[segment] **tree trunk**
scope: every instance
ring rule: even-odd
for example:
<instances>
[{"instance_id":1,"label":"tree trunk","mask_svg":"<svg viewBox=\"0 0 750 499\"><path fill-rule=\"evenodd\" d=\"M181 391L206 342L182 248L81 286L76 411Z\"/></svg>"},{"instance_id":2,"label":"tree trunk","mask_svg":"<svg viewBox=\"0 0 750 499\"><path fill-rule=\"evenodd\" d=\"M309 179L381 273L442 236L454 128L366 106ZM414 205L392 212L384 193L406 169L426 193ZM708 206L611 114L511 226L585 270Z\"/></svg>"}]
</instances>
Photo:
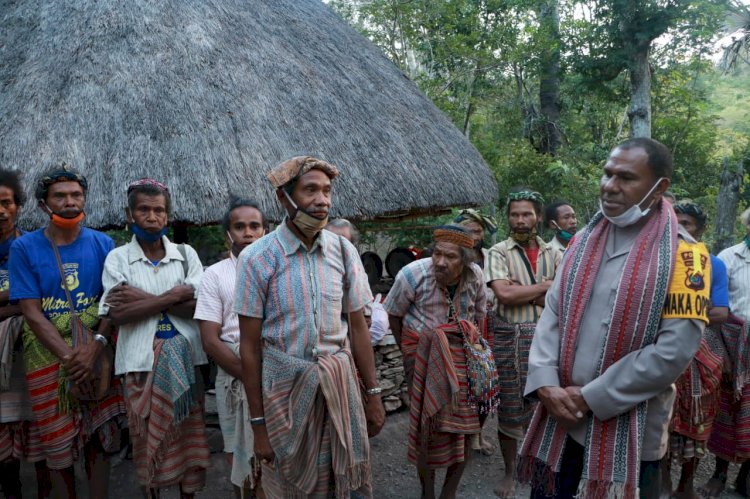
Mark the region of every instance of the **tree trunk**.
<instances>
[{"instance_id":1,"label":"tree trunk","mask_svg":"<svg viewBox=\"0 0 750 499\"><path fill-rule=\"evenodd\" d=\"M716 218L714 244L712 249L714 254L718 254L719 252L735 243L734 238L735 226L740 194L740 189L743 178L743 163L739 162L734 172L730 170L728 159L724 157L724 165L720 180L720 185L717 202L717 213Z\"/></svg>"},{"instance_id":2,"label":"tree trunk","mask_svg":"<svg viewBox=\"0 0 750 499\"><path fill-rule=\"evenodd\" d=\"M546 48L541 55L540 82L539 96L541 117L544 121L543 134L539 149L541 153L556 155L561 142L561 136L558 124L560 119L560 42L558 0L547 0L541 3L539 14L541 30L547 38Z\"/></svg>"},{"instance_id":3,"label":"tree trunk","mask_svg":"<svg viewBox=\"0 0 750 499\"><path fill-rule=\"evenodd\" d=\"M631 87L631 97L628 115L630 122L630 138L642 137L651 138L651 76L649 62L650 43L645 43L634 49L630 61L629 68Z\"/></svg>"}]
</instances>

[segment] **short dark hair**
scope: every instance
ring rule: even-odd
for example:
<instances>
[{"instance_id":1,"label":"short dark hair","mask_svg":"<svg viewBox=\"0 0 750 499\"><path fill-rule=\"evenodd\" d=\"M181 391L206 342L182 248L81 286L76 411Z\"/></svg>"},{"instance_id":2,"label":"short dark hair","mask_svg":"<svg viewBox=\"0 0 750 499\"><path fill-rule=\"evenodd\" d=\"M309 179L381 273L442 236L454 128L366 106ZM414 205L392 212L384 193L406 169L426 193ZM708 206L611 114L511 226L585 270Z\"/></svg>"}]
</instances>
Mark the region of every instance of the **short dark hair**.
<instances>
[{"instance_id":1,"label":"short dark hair","mask_svg":"<svg viewBox=\"0 0 750 499\"><path fill-rule=\"evenodd\" d=\"M637 148L642 148L646 152L648 159L648 164L656 178L666 178L671 180L673 172L673 159L671 151L663 144L653 139L642 137L630 139L616 146L616 149L621 149L625 150Z\"/></svg>"},{"instance_id":2,"label":"short dark hair","mask_svg":"<svg viewBox=\"0 0 750 499\"><path fill-rule=\"evenodd\" d=\"M672 206L675 212L675 213L690 216L695 220L698 228L705 228L708 218L699 205L689 200L682 200Z\"/></svg>"},{"instance_id":3,"label":"short dark hair","mask_svg":"<svg viewBox=\"0 0 750 499\"><path fill-rule=\"evenodd\" d=\"M164 196L167 213L171 213L171 196L169 191L162 189L155 185L149 184L142 184L130 187L127 197L128 206L131 211L135 210L136 206L137 196L140 194L152 197L159 196L159 195Z\"/></svg>"},{"instance_id":4,"label":"short dark hair","mask_svg":"<svg viewBox=\"0 0 750 499\"><path fill-rule=\"evenodd\" d=\"M21 174L19 170L0 169L0 185L8 188L13 191L14 201L17 206L23 206L26 201L26 194L21 184Z\"/></svg>"},{"instance_id":5,"label":"short dark hair","mask_svg":"<svg viewBox=\"0 0 750 499\"><path fill-rule=\"evenodd\" d=\"M545 221L545 225L549 227L552 221L557 221L558 213L558 209L563 206L571 206L569 202L563 201L557 201L553 203L546 206L544 215Z\"/></svg>"},{"instance_id":6,"label":"short dark hair","mask_svg":"<svg viewBox=\"0 0 750 499\"><path fill-rule=\"evenodd\" d=\"M232 197L228 208L224 214L221 221L222 227L225 232L229 230L230 226L231 214L234 210L243 207L250 207L256 209L261 214L262 225L265 230L268 230L269 224L264 213L256 202L250 199L238 197Z\"/></svg>"},{"instance_id":7,"label":"short dark hair","mask_svg":"<svg viewBox=\"0 0 750 499\"><path fill-rule=\"evenodd\" d=\"M510 215L510 207L513 202L526 201L530 202L533 206L536 213L538 217L542 216L544 209L543 203L536 199L520 199L518 200L509 200L507 204L506 211L506 215ZM539 195L535 190L527 186L517 186L512 188L509 194L524 192L528 192L533 193Z\"/></svg>"}]
</instances>

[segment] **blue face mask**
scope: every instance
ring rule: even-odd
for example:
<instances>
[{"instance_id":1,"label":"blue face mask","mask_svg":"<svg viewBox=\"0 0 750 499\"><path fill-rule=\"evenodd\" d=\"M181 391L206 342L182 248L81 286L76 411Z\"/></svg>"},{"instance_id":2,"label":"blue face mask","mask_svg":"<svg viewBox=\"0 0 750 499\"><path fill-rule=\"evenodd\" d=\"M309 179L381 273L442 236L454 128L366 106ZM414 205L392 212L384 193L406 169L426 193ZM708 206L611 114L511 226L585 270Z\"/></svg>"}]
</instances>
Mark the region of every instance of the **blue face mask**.
<instances>
[{"instance_id":1,"label":"blue face mask","mask_svg":"<svg viewBox=\"0 0 750 499\"><path fill-rule=\"evenodd\" d=\"M743 240L747 247L750 248L750 236L746 235Z\"/></svg>"},{"instance_id":2,"label":"blue face mask","mask_svg":"<svg viewBox=\"0 0 750 499\"><path fill-rule=\"evenodd\" d=\"M160 240L164 236L168 233L168 227L166 226L158 232L154 233L146 231L138 226L134 222L129 224L131 230L138 240L148 243L152 243Z\"/></svg>"}]
</instances>

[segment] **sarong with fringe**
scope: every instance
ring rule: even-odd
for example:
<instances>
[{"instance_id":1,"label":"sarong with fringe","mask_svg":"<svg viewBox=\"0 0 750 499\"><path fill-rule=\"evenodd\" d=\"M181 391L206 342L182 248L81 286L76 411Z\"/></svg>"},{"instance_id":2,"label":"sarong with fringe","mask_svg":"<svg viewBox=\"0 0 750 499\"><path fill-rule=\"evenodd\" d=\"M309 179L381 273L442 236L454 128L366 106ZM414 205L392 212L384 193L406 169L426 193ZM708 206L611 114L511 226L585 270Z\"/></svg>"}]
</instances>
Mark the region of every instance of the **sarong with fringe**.
<instances>
[{"instance_id":1,"label":"sarong with fringe","mask_svg":"<svg viewBox=\"0 0 750 499\"><path fill-rule=\"evenodd\" d=\"M0 462L9 458L20 459L26 459L28 454L28 439L29 421L31 417L31 409L22 354L22 343L20 339L23 328L23 316L14 316L0 322L0 377L2 381L0 388Z\"/></svg>"},{"instance_id":2,"label":"sarong with fringe","mask_svg":"<svg viewBox=\"0 0 750 499\"><path fill-rule=\"evenodd\" d=\"M263 491L270 498L335 497L340 499L349 498L352 492L365 497L371 497L371 475L370 452L366 421L352 356L348 349L343 349L335 354L318 356L317 361L306 360L289 355L266 343L263 349L263 372L262 377L264 409L267 429L276 458L272 466L263 465Z\"/></svg>"},{"instance_id":3,"label":"sarong with fringe","mask_svg":"<svg viewBox=\"0 0 750 499\"><path fill-rule=\"evenodd\" d=\"M498 407L498 421L500 425L515 426L527 425L533 414L535 403L523 397L528 371L528 361L530 348L536 326L536 323L520 323L516 324L504 322L496 318L494 324L494 348L493 352L500 385L500 403Z\"/></svg>"},{"instance_id":4,"label":"sarong with fringe","mask_svg":"<svg viewBox=\"0 0 750 499\"><path fill-rule=\"evenodd\" d=\"M29 425L29 434L26 460L30 462L46 461L49 469L62 469L70 467L80 454L81 449L96 433L106 453L118 452L120 447L120 424L126 412L120 381L114 377L110 390L104 398L96 403L79 401L69 394L67 376L58 359L39 342L27 323L24 323L23 340L23 355L26 368L26 376L32 412L32 420ZM70 317L67 313L50 320L68 345L72 345ZM94 329L98 323L98 303L94 303L78 315L86 327Z\"/></svg>"},{"instance_id":5,"label":"sarong with fringe","mask_svg":"<svg viewBox=\"0 0 750 499\"><path fill-rule=\"evenodd\" d=\"M179 334L169 339L154 338L154 366L152 371L127 373L125 377L128 418L133 448L133 459L140 485L149 488L161 488L179 483L183 493L193 493L204 488L210 458L203 413L203 388L194 368L190 344L184 336Z\"/></svg>"},{"instance_id":6,"label":"sarong with fringe","mask_svg":"<svg viewBox=\"0 0 750 499\"><path fill-rule=\"evenodd\" d=\"M413 382L409 385L410 409L408 459L412 464L431 469L444 468L465 460L465 448L466 436L480 433L481 429L478 411L469 405L466 355L463 344L463 336L457 324L443 324L433 331L418 334L419 340L413 356Z\"/></svg>"},{"instance_id":7,"label":"sarong with fringe","mask_svg":"<svg viewBox=\"0 0 750 499\"><path fill-rule=\"evenodd\" d=\"M709 328L705 328L698 352L686 370L675 383L676 393L672 419L670 423L672 458L677 460L690 459L704 456L706 444L710 435L718 408L719 389L725 352L719 332Z\"/></svg>"}]
</instances>

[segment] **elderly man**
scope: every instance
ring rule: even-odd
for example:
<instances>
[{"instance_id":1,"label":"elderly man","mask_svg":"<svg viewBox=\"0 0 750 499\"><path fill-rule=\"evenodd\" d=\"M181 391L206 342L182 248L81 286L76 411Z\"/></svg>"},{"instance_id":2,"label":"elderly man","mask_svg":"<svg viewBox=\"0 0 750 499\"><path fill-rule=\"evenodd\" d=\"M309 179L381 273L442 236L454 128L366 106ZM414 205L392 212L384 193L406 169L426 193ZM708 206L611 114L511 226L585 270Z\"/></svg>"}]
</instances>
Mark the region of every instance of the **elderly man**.
<instances>
[{"instance_id":1,"label":"elderly man","mask_svg":"<svg viewBox=\"0 0 750 499\"><path fill-rule=\"evenodd\" d=\"M704 487L704 493L710 497L717 497L725 487L729 462L743 462L736 481L736 490L746 496L750 490L749 478L750 472L750 410L750 374L747 355L750 350L750 262L750 207L741 214L741 222L746 231L743 241L720 252L718 256L726 265L728 277L729 305L732 316L728 322L722 329L725 339L731 372L726 375L720 391L719 413L716 418L714 430L709 440L708 449L716 455L716 467L713 477Z\"/></svg>"},{"instance_id":2,"label":"elderly man","mask_svg":"<svg viewBox=\"0 0 750 499\"><path fill-rule=\"evenodd\" d=\"M468 456L469 437L481 431L478 408L470 406L468 396L467 361L464 345L465 339L473 344L478 342L479 331L476 326L484 321L486 310L486 298L484 280L481 270L473 261L474 241L468 231L457 225L438 227L434 233L434 251L431 258L416 260L400 270L384 304L395 338L403 352L410 396L409 460L416 465L421 484L423 498L434 498L435 468L447 468L446 477L440 498L455 498ZM449 350L435 362L432 354L440 344L447 345ZM451 389L449 373L455 373L455 390ZM445 381L441 383L429 383L436 379ZM465 321L465 325L459 326L459 321Z\"/></svg>"},{"instance_id":3,"label":"elderly man","mask_svg":"<svg viewBox=\"0 0 750 499\"><path fill-rule=\"evenodd\" d=\"M660 198L669 185L672 172L672 155L664 145L651 139L635 138L618 145L609 155L600 184L601 208L583 232L578 233L547 296L545 309L538 323L530 353L526 395L538 397L539 402L520 453L519 474L521 481L532 483L532 497L594 497L635 498L659 498L660 461L667 450L669 417L674 399L673 383L696 354L707 318L710 284L710 262L708 252L683 231L678 239L678 224L672 208Z\"/></svg>"},{"instance_id":4,"label":"elderly man","mask_svg":"<svg viewBox=\"0 0 750 499\"><path fill-rule=\"evenodd\" d=\"M16 226L18 210L22 207L26 199L19 171L0 169L0 300L0 364L2 368L0 398L0 485L6 498L21 498L20 460L27 456L28 427L31 411L22 356L21 342L17 341L22 332L23 320L20 307L9 302L9 280L8 263L11 244L23 234ZM38 486L41 486L41 477L37 477Z\"/></svg>"},{"instance_id":5,"label":"elderly man","mask_svg":"<svg viewBox=\"0 0 750 499\"><path fill-rule=\"evenodd\" d=\"M687 369L676 382L676 396L673 415L670 425L671 437L671 459L682 463L680 480L674 492L668 491L673 497L690 499L699 497L694 489L693 478L699 459L705 455L706 445L711 432L718 405L719 385L726 354L721 335L720 328L727 319L729 312L729 302L726 267L722 261L711 254L711 274L710 307L708 311L709 324L713 327L705 329L699 350ZM695 241L700 241L706 228L707 218L700 206L688 200L673 204L678 223Z\"/></svg>"},{"instance_id":6,"label":"elderly man","mask_svg":"<svg viewBox=\"0 0 750 499\"><path fill-rule=\"evenodd\" d=\"M564 201L557 201L547 206L545 210L545 223L547 228L553 230L556 235L547 243L555 250L564 253L577 229L577 220L575 212L572 206L568 203Z\"/></svg>"},{"instance_id":7,"label":"elderly man","mask_svg":"<svg viewBox=\"0 0 750 499\"><path fill-rule=\"evenodd\" d=\"M371 497L371 471L368 435L373 436L383 427L385 415L375 371L374 357L362 308L372 299L364 269L354 246L344 238L324 230L332 203L332 181L340 174L334 165L308 155L285 161L267 173L281 204L288 215L278 228L243 251L238 267L235 309L240 321L240 350L243 383L247 394L254 437L255 458L262 464L263 490L268 497L346 497L352 492ZM365 399L363 404L354 365L364 382Z\"/></svg>"},{"instance_id":8,"label":"elderly man","mask_svg":"<svg viewBox=\"0 0 750 499\"><path fill-rule=\"evenodd\" d=\"M224 451L232 470L231 478L237 498L243 496L243 490L250 483L252 471L250 461L253 446L252 432L246 423L247 417L246 409L247 403L241 381L242 368L239 356L239 344L240 334L238 317L234 310L234 296L238 257L245 248L265 235L268 223L258 205L251 200L239 198L232 200L222 220L222 226L229 249L227 258L207 268L201 281L194 318L199 321L202 343L205 351L217 363L216 388L216 403L224 444ZM244 496L249 497L249 490L245 490Z\"/></svg>"},{"instance_id":9,"label":"elderly man","mask_svg":"<svg viewBox=\"0 0 750 499\"><path fill-rule=\"evenodd\" d=\"M543 199L540 194L527 188L515 188L510 194L507 205L507 219L510 230L509 238L493 246L489 251L486 280L497 298L496 315L493 320L495 361L500 379L501 401L498 411L498 436L505 466L505 472L495 492L499 496L505 498L515 497L515 485L514 474L518 444L523 438L525 429L532 415L533 406L523 396L523 389L525 384L529 350L537 322L543 310L545 293L549 289L562 255L550 247L536 234L542 214Z\"/></svg>"},{"instance_id":10,"label":"elderly man","mask_svg":"<svg viewBox=\"0 0 750 499\"><path fill-rule=\"evenodd\" d=\"M159 488L179 484L182 498L191 497L204 486L209 457L203 414L203 392L194 367L208 362L201 345L197 323L192 319L195 308L195 296L203 271L199 257L190 246L173 244L167 237L171 197L166 185L152 179L141 179L128 185L125 213L133 236L129 243L114 250L107 256L102 277L105 293L99 308L100 314L120 326L115 364L115 374L124 375L129 426L138 480L147 496L159 496Z\"/></svg>"},{"instance_id":11,"label":"elderly man","mask_svg":"<svg viewBox=\"0 0 750 499\"><path fill-rule=\"evenodd\" d=\"M108 393L99 401L76 400L77 389L93 379L95 366L109 343L110 324L98 317L98 303L102 293L101 277L105 258L114 246L112 239L101 233L81 226L88 186L84 176L65 165L47 172L38 180L35 195L40 207L51 219L48 226L25 235L13 242L9 259L10 299L19 303L25 319L23 338L26 373L33 415L29 431L29 460L37 463L37 470L44 470L45 462L52 490L41 491L46 498L50 493L58 497L76 497L73 461L78 456L84 456L91 497L107 497L109 473L109 454L119 450L119 416L125 413L120 382L114 381ZM88 330L96 331L91 342L73 345L73 313ZM39 487L49 482L43 475ZM73 304L68 295L76 296Z\"/></svg>"}]
</instances>

